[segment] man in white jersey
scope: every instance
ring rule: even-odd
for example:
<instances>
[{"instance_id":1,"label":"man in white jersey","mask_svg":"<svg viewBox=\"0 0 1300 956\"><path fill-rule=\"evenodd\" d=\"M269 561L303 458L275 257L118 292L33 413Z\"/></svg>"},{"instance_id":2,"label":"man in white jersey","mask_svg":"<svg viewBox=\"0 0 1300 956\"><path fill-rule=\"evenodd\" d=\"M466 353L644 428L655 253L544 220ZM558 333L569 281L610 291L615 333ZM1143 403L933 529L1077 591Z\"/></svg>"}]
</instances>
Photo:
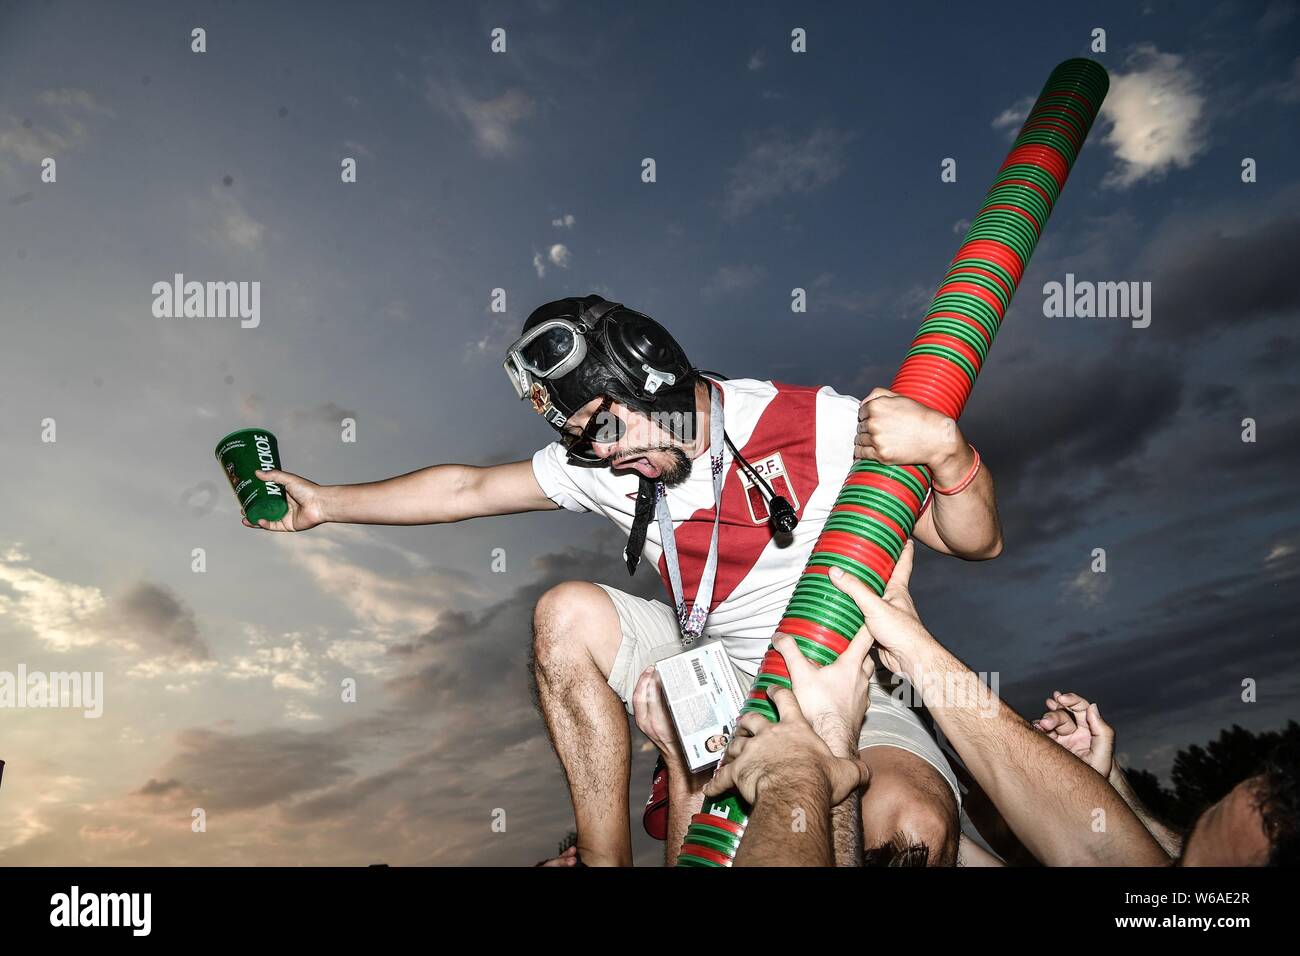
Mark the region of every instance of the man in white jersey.
<instances>
[{"instance_id":1,"label":"man in white jersey","mask_svg":"<svg viewBox=\"0 0 1300 956\"><path fill-rule=\"evenodd\" d=\"M630 535L623 558L632 572L643 555L656 565L678 609L587 581L567 581L548 590L534 608L534 668L540 707L572 795L579 841L565 864L631 865L631 844L627 799L633 690L646 667L678 647L684 632L721 639L745 686L753 677L855 456L930 467L936 488L958 487L960 492L927 499L912 535L934 549L972 560L993 557L1002 549L991 479L949 418L880 388L862 402L829 389L701 374L662 326L640 313L593 295L551 302L532 312L505 363L515 389L561 436L528 460L487 467L438 465L384 481L350 486L319 486L281 470L263 474L285 486L291 510L280 522L258 522L263 529L299 531L326 521L395 524L441 523L472 517L557 509L601 513ZM933 862L950 862L956 853L959 788L944 756L917 716L877 684L858 744L873 777L862 798L862 840L871 847L901 832L931 847ZM664 547L664 529L674 537L676 575Z\"/></svg>"}]
</instances>

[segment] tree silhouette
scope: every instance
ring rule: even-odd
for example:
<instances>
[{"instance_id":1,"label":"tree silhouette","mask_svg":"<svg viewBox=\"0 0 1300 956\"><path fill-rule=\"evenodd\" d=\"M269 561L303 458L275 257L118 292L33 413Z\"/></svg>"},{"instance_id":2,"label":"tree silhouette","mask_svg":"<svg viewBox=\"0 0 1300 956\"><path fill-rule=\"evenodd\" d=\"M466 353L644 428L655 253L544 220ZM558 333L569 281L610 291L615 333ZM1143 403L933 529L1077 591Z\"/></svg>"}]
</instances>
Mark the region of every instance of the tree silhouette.
<instances>
[{"instance_id":1,"label":"tree silhouette","mask_svg":"<svg viewBox=\"0 0 1300 956\"><path fill-rule=\"evenodd\" d=\"M1258 772L1260 765L1273 749L1284 741L1300 742L1300 725L1292 720L1280 731L1251 732L1235 724L1203 747L1195 744L1180 750L1175 757L1170 775L1172 789L1163 787L1154 773L1138 769L1125 770L1130 782L1141 799L1156 816L1173 825L1190 827L1202 810L1222 798L1240 782Z\"/></svg>"}]
</instances>

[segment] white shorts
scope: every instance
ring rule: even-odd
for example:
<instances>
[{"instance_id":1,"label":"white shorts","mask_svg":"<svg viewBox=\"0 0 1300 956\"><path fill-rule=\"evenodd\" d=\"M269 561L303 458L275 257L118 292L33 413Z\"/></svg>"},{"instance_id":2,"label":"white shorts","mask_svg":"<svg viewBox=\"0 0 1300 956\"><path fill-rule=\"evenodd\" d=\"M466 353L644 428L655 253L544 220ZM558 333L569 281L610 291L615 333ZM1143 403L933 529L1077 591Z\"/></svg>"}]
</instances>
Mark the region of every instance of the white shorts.
<instances>
[{"instance_id":1,"label":"white shorts","mask_svg":"<svg viewBox=\"0 0 1300 956\"><path fill-rule=\"evenodd\" d=\"M680 650L680 630L675 612L661 601L640 598L606 585L598 584L612 599L619 617L622 638L608 680L609 685L619 696L632 714L632 694L642 672L653 663ZM869 692L869 706L858 742L859 750L880 746L894 747L907 751L932 765L949 784L960 808L961 791L956 777L938 744L916 712L887 689L877 676L873 676ZM736 668L741 687L748 687L754 680Z\"/></svg>"}]
</instances>

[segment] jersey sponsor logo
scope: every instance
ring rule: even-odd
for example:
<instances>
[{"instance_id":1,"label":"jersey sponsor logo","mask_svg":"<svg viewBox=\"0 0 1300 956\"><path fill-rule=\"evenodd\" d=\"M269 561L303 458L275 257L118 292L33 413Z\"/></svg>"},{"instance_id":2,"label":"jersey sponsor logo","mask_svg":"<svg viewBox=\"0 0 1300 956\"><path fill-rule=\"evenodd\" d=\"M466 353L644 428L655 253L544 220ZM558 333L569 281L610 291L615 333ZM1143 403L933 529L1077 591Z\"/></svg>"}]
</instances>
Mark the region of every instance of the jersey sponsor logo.
<instances>
[{"instance_id":1,"label":"jersey sponsor logo","mask_svg":"<svg viewBox=\"0 0 1300 956\"><path fill-rule=\"evenodd\" d=\"M755 472L769 484L776 495L785 497L797 512L801 504L789 481L782 456L780 452L774 452L748 462ZM744 470L740 469L737 473L745 490L746 501L751 519L756 524L764 524L769 520L770 514L767 498L762 487L749 476Z\"/></svg>"}]
</instances>

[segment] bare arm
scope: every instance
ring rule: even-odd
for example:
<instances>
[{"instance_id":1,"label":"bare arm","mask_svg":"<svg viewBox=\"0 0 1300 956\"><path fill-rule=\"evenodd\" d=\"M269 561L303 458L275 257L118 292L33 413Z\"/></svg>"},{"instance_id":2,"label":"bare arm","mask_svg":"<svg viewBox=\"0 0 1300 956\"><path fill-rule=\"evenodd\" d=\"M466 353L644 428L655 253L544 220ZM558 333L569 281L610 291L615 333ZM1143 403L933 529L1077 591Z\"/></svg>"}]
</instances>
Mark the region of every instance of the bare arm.
<instances>
[{"instance_id":1,"label":"bare arm","mask_svg":"<svg viewBox=\"0 0 1300 956\"><path fill-rule=\"evenodd\" d=\"M1002 867L1006 865L1001 859L971 840L963 834L959 837L958 858L958 867Z\"/></svg>"},{"instance_id":2,"label":"bare arm","mask_svg":"<svg viewBox=\"0 0 1300 956\"><path fill-rule=\"evenodd\" d=\"M975 455L953 418L885 388L876 388L860 403L854 456L893 465L922 464L930 469L935 487L954 488L966 478L975 463ZM912 536L936 551L974 561L996 557L1003 547L996 507L993 481L985 462L981 462L980 469L966 489L951 495L933 495L929 506L919 517Z\"/></svg>"},{"instance_id":3,"label":"bare arm","mask_svg":"<svg viewBox=\"0 0 1300 956\"><path fill-rule=\"evenodd\" d=\"M996 557L1002 551L1002 539L996 504L993 480L986 463L981 461L980 470L969 486L956 495L932 494L930 505L917 521L912 535L933 550L971 560L982 560ZM962 481L974 463L974 453L958 432L960 446L930 465L934 484L939 487L950 488Z\"/></svg>"},{"instance_id":4,"label":"bare arm","mask_svg":"<svg viewBox=\"0 0 1300 956\"><path fill-rule=\"evenodd\" d=\"M909 676L923 675L924 702L942 731L1012 829L1039 861L1050 866L1168 865L1169 858L1106 780L1077 758L1031 728L954 656L932 639L925 645L918 645Z\"/></svg>"},{"instance_id":5,"label":"bare arm","mask_svg":"<svg viewBox=\"0 0 1300 956\"><path fill-rule=\"evenodd\" d=\"M531 460L484 467L458 464L434 465L403 475L375 482L321 487L322 508L326 521L346 523L405 525L448 523L478 517L558 509L558 505L544 494L534 475Z\"/></svg>"},{"instance_id":6,"label":"bare arm","mask_svg":"<svg viewBox=\"0 0 1300 956\"><path fill-rule=\"evenodd\" d=\"M866 630L881 650L883 664L905 675L922 693L924 704L969 771L1019 839L1040 862L1052 866L1085 865L1168 865L1169 858L1104 777L1019 717L965 665L938 643L921 622L907 590L914 549L907 548L896 566L882 598L850 574L831 574L831 580L851 596L863 612Z\"/></svg>"},{"instance_id":7,"label":"bare arm","mask_svg":"<svg viewBox=\"0 0 1300 956\"><path fill-rule=\"evenodd\" d=\"M1173 859L1182 852L1183 836L1158 820L1142 802L1130 784L1118 761L1113 761L1109 779L1112 786L1165 851Z\"/></svg>"},{"instance_id":8,"label":"bare arm","mask_svg":"<svg viewBox=\"0 0 1300 956\"><path fill-rule=\"evenodd\" d=\"M829 825L831 810L829 785L815 774L796 772L774 779L760 788L747 827L734 861L734 866L787 866L828 867L833 864L832 843ZM794 826L796 819L804 822L802 827Z\"/></svg>"},{"instance_id":9,"label":"bare arm","mask_svg":"<svg viewBox=\"0 0 1300 956\"><path fill-rule=\"evenodd\" d=\"M701 779L699 775L693 775L682 761L678 766L669 766L669 796L665 848L665 866L672 867L676 865L678 853L685 839L691 816L700 811L704 798L702 787L707 774Z\"/></svg>"}]
</instances>

